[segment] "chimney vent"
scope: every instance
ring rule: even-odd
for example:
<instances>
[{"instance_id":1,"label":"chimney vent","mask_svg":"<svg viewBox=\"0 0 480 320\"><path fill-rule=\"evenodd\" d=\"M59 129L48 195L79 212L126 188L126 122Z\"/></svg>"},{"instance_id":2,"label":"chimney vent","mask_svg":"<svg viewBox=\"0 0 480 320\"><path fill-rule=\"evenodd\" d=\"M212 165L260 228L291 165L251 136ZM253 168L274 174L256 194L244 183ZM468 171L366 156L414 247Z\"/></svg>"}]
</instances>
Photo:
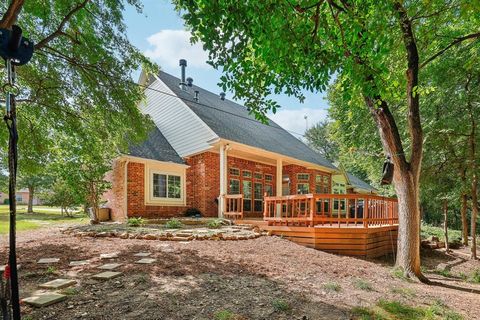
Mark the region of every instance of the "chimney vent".
<instances>
[{"instance_id":1,"label":"chimney vent","mask_svg":"<svg viewBox=\"0 0 480 320\"><path fill-rule=\"evenodd\" d=\"M186 86L185 73L185 69L187 65L187 61L184 59L180 59L179 61L179 65L181 68L181 79L180 86L182 90L186 90L187 89Z\"/></svg>"},{"instance_id":2,"label":"chimney vent","mask_svg":"<svg viewBox=\"0 0 480 320\"><path fill-rule=\"evenodd\" d=\"M220 98L221 100L225 100L225 96L226 96L225 92L221 92L220 94Z\"/></svg>"},{"instance_id":3,"label":"chimney vent","mask_svg":"<svg viewBox=\"0 0 480 320\"><path fill-rule=\"evenodd\" d=\"M189 77L186 78L187 85L188 87L192 87L193 85L193 78Z\"/></svg>"},{"instance_id":4,"label":"chimney vent","mask_svg":"<svg viewBox=\"0 0 480 320\"><path fill-rule=\"evenodd\" d=\"M199 100L199 92L200 91L196 90L194 92L194 101L198 102Z\"/></svg>"}]
</instances>

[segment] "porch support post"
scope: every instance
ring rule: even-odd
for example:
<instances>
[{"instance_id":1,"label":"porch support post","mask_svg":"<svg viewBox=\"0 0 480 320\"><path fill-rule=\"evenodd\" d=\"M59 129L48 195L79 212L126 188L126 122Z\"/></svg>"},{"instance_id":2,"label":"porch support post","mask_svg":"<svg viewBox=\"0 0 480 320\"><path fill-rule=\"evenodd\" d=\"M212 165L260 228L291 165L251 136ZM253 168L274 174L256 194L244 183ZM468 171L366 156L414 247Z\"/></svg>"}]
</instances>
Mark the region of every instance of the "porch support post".
<instances>
[{"instance_id":1,"label":"porch support post","mask_svg":"<svg viewBox=\"0 0 480 320\"><path fill-rule=\"evenodd\" d=\"M223 219L225 207L224 195L228 194L227 193L227 155L228 145L221 145L220 148L220 179L219 183L220 187L220 192L218 204L218 217Z\"/></svg>"},{"instance_id":2,"label":"porch support post","mask_svg":"<svg viewBox=\"0 0 480 320\"><path fill-rule=\"evenodd\" d=\"M281 158L277 159L276 168L276 196L282 196L283 173L283 162ZM276 209L276 216L279 217L281 216L281 204L277 204Z\"/></svg>"}]
</instances>

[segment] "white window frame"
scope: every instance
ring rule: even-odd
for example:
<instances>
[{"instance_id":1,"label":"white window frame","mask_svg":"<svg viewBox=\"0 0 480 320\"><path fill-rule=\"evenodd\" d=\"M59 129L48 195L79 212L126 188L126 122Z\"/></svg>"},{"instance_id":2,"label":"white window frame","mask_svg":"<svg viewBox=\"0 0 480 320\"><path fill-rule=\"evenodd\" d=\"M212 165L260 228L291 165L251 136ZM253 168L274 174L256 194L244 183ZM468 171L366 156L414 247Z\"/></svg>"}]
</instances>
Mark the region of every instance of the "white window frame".
<instances>
[{"instance_id":1,"label":"white window frame","mask_svg":"<svg viewBox=\"0 0 480 320\"><path fill-rule=\"evenodd\" d=\"M309 181L310 179L310 174L308 173L297 173L297 180L300 181ZM299 178L302 176L306 176L306 179L302 178Z\"/></svg>"},{"instance_id":2,"label":"white window frame","mask_svg":"<svg viewBox=\"0 0 480 320\"><path fill-rule=\"evenodd\" d=\"M146 165L145 180L145 204L148 205L175 206L182 206L186 205L186 191L185 168L177 168L171 165L167 165L163 166ZM167 176L167 197L154 197L153 192L153 178L154 174L159 174ZM168 175L173 176L180 176L180 198L168 198Z\"/></svg>"}]
</instances>

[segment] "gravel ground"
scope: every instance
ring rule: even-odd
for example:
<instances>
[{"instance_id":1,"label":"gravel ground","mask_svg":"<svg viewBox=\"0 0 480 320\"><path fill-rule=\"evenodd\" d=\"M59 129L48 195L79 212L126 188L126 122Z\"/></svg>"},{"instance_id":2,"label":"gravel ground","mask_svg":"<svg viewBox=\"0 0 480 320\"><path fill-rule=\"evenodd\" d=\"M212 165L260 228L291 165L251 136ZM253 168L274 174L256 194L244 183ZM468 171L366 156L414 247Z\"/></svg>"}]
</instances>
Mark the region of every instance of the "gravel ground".
<instances>
[{"instance_id":1,"label":"gravel ground","mask_svg":"<svg viewBox=\"0 0 480 320\"><path fill-rule=\"evenodd\" d=\"M392 274L391 260L370 261L334 255L303 247L277 237L261 237L253 240L235 241L192 241L187 243L110 238L79 238L64 234L56 227L19 234L19 262L22 266L20 273L21 297L26 297L36 290L39 284L60 277L76 278L78 282L76 287L63 291L69 295L67 300L48 307L38 309L22 306L27 319L213 319L216 313L227 310L237 315L236 319L351 319L350 310L356 306L372 306L380 299L398 300L411 305L428 305L439 301L470 319L479 319L480 287L453 277L446 278L432 273L427 275L439 285L423 285L396 278ZM451 264L451 271L467 273L480 266L478 261L459 260L461 253L457 256L447 256L439 251L427 253L424 260L428 269L432 270L440 264ZM119 269L125 273L122 277L104 282L90 279L91 275L100 271L95 268L103 263L99 258L100 253L119 252L119 257L113 261L125 264ZM150 251L157 262L151 265L134 264L133 254L142 251ZM62 260L52 268L35 263L41 257L58 257ZM0 257L5 261L7 256L7 239L4 235L0 240ZM90 259L91 263L85 266L68 267L69 260ZM371 290L360 289L359 282L371 284Z\"/></svg>"}]
</instances>

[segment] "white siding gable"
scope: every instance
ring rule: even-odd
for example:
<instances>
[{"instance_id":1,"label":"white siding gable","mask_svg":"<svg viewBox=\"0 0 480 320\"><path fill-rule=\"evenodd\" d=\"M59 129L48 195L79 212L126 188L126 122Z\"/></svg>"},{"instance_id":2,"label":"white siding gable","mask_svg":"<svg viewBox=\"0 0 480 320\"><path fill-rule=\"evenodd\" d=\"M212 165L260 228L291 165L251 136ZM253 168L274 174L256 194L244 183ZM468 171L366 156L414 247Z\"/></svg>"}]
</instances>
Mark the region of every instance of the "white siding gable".
<instances>
[{"instance_id":1,"label":"white siding gable","mask_svg":"<svg viewBox=\"0 0 480 320\"><path fill-rule=\"evenodd\" d=\"M145 89L146 101L140 104L140 109L144 114L148 114L178 154L183 157L209 149L211 146L206 142L218 138L218 137L198 116L159 79L157 78L149 87L153 89ZM157 91L168 92L171 96Z\"/></svg>"}]
</instances>

